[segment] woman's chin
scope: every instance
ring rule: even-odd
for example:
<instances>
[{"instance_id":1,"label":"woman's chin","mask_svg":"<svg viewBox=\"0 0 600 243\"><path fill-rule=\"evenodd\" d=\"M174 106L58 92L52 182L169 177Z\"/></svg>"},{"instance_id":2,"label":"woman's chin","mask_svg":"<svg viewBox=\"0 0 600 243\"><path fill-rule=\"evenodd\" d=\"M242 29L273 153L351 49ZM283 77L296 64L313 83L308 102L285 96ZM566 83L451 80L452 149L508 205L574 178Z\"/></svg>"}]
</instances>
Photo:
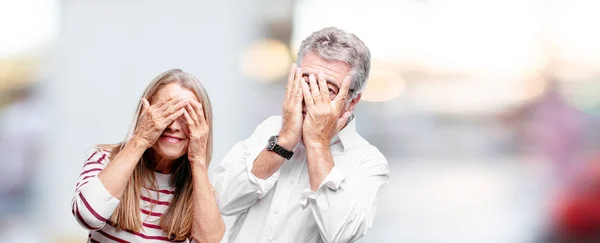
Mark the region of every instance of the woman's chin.
<instances>
[{"instance_id":1,"label":"woman's chin","mask_svg":"<svg viewBox=\"0 0 600 243\"><path fill-rule=\"evenodd\" d=\"M184 155L185 155L185 151L176 150L170 149L159 149L158 153L162 158L163 159L170 160L174 160L178 159Z\"/></svg>"}]
</instances>

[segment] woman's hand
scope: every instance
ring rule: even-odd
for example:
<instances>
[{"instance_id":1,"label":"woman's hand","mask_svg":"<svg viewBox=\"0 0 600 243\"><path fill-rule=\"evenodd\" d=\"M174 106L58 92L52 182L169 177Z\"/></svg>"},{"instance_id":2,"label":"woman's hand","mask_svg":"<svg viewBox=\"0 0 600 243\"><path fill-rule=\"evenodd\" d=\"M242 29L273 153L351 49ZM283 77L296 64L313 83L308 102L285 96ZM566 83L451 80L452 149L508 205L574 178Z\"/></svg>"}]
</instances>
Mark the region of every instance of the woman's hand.
<instances>
[{"instance_id":1,"label":"woman's hand","mask_svg":"<svg viewBox=\"0 0 600 243\"><path fill-rule=\"evenodd\" d=\"M138 124L134 133L133 139L139 142L147 148L152 147L156 142L166 127L184 114L185 109L182 109L189 103L187 99L183 99L177 96L173 96L166 101L162 99L151 106L146 98L142 98L142 111L140 116L138 119Z\"/></svg>"},{"instance_id":2,"label":"woman's hand","mask_svg":"<svg viewBox=\"0 0 600 243\"><path fill-rule=\"evenodd\" d=\"M209 126L207 122L203 111L202 104L192 100L186 106L183 113L184 116L189 129L188 140L189 138L188 151L188 158L190 161L191 165L199 165L206 169L207 167L207 149L209 130Z\"/></svg>"}]
</instances>

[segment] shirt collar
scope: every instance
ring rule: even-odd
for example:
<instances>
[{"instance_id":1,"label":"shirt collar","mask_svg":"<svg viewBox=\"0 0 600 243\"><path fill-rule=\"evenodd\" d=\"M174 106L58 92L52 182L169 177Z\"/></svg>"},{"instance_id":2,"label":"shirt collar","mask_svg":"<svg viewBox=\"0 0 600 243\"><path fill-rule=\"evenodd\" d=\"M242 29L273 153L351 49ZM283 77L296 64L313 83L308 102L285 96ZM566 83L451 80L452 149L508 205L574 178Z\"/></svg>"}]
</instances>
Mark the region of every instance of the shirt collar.
<instances>
[{"instance_id":1,"label":"shirt collar","mask_svg":"<svg viewBox=\"0 0 600 243\"><path fill-rule=\"evenodd\" d=\"M349 118L350 122L339 132L332 138L331 145L334 146L337 144L341 145L344 152L346 151L353 146L356 140L356 134L357 136L356 127L356 121L354 114Z\"/></svg>"}]
</instances>

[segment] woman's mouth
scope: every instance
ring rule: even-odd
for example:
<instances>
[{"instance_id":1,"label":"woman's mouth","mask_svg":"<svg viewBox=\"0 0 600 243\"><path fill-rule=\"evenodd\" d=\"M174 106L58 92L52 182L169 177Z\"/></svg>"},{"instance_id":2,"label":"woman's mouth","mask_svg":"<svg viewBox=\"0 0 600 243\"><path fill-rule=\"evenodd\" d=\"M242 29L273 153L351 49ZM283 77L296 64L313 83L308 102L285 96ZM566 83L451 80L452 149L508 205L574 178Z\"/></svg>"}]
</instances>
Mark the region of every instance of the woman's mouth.
<instances>
[{"instance_id":1,"label":"woman's mouth","mask_svg":"<svg viewBox=\"0 0 600 243\"><path fill-rule=\"evenodd\" d=\"M165 141L165 142L174 144L179 143L182 141L183 141L183 139L176 137L167 135L163 135L159 138L163 141Z\"/></svg>"}]
</instances>

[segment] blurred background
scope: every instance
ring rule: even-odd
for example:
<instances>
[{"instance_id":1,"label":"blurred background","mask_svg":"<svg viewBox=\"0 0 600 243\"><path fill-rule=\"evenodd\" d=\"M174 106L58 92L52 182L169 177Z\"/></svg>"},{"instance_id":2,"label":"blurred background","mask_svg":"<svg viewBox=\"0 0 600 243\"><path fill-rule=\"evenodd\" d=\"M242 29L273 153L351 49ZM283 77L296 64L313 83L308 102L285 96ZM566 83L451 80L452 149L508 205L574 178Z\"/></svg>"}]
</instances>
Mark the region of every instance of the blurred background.
<instances>
[{"instance_id":1,"label":"blurred background","mask_svg":"<svg viewBox=\"0 0 600 243\"><path fill-rule=\"evenodd\" d=\"M315 30L332 25L357 34L371 50L373 60L371 76L356 112L358 131L387 157L392 175L380 197L373 228L360 242L491 243L600 242L600 31L600 1L547 0L378 0L360 1L338 0L142 1L0 0L0 242L85 242L87 235L70 214L70 200L87 150L95 144L118 142L125 137L138 101L146 85L158 74L170 68L180 68L201 78L213 102L215 148L211 170L237 141L244 140L263 119L280 113L286 74L301 41Z\"/></svg>"}]
</instances>

